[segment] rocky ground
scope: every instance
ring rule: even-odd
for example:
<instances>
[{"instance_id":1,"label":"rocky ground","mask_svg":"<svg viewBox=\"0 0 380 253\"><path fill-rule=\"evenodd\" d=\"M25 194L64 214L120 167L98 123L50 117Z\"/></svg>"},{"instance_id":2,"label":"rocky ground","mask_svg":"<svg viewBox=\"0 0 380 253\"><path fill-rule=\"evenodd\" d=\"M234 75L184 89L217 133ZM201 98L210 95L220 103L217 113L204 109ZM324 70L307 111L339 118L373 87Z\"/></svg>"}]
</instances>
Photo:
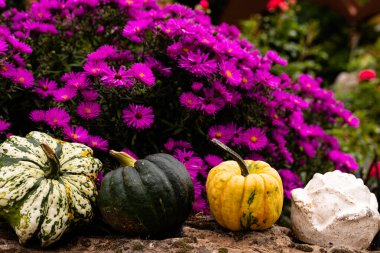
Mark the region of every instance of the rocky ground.
<instances>
[{"instance_id":1,"label":"rocky ground","mask_svg":"<svg viewBox=\"0 0 380 253\"><path fill-rule=\"evenodd\" d=\"M148 252L183 253L187 252L202 253L241 253L245 252L272 253L303 252L338 253L363 253L368 251L360 251L341 247L325 248L312 245L304 244L294 239L291 232L288 228L282 227L276 225L269 229L261 232L230 232L225 230L218 226L210 216L196 216L189 219L186 223L181 234L176 237L160 240L152 240L111 235L110 231L104 228L89 226L82 229L77 229L71 232L52 248L41 250L37 244L33 243L25 247L19 245L16 237L11 228L3 222L0 222L0 252L21 253L48 251L53 252ZM370 251L379 253L380 251Z\"/></svg>"}]
</instances>

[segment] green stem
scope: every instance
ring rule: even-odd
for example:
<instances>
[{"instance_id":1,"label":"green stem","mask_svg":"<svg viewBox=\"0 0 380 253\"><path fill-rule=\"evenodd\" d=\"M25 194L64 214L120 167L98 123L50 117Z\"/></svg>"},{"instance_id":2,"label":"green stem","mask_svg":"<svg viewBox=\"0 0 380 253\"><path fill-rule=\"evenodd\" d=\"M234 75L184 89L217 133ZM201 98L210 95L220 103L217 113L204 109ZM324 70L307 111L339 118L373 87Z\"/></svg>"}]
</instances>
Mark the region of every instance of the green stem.
<instances>
[{"instance_id":1,"label":"green stem","mask_svg":"<svg viewBox=\"0 0 380 253\"><path fill-rule=\"evenodd\" d=\"M40 144L40 145L43 151L46 155L48 159L50 165L48 170L45 171L45 178L52 179L59 179L60 167L60 163L55 153L54 152L47 144L44 143Z\"/></svg>"},{"instance_id":2,"label":"green stem","mask_svg":"<svg viewBox=\"0 0 380 253\"><path fill-rule=\"evenodd\" d=\"M113 157L119 161L121 166L126 166L133 167L136 161L133 157L128 154L124 152L120 152L112 150L110 150L109 154Z\"/></svg>"},{"instance_id":3,"label":"green stem","mask_svg":"<svg viewBox=\"0 0 380 253\"><path fill-rule=\"evenodd\" d=\"M231 155L233 159L237 162L239 166L241 171L241 175L245 177L245 176L249 175L248 168L245 162L240 155L239 155L234 151L230 148L218 140L214 138L213 140L212 138L212 143L214 144L225 151L230 155Z\"/></svg>"}]
</instances>

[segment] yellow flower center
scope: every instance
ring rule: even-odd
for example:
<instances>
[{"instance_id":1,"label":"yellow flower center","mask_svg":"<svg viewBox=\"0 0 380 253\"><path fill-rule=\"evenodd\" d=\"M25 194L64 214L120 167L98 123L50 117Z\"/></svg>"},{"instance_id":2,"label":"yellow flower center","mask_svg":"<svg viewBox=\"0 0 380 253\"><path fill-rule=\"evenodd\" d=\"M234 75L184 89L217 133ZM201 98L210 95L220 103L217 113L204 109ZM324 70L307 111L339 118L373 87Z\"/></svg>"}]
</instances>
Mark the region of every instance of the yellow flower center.
<instances>
[{"instance_id":1,"label":"yellow flower center","mask_svg":"<svg viewBox=\"0 0 380 253\"><path fill-rule=\"evenodd\" d=\"M183 51L187 53L188 51L189 53L189 49L185 47L184 46Z\"/></svg>"},{"instance_id":2,"label":"yellow flower center","mask_svg":"<svg viewBox=\"0 0 380 253\"><path fill-rule=\"evenodd\" d=\"M126 0L126 2L125 0L126 4L131 5L133 4L133 1L131 0Z\"/></svg>"},{"instance_id":3,"label":"yellow flower center","mask_svg":"<svg viewBox=\"0 0 380 253\"><path fill-rule=\"evenodd\" d=\"M57 118L53 118L52 121L55 123L58 121Z\"/></svg>"},{"instance_id":4,"label":"yellow flower center","mask_svg":"<svg viewBox=\"0 0 380 253\"><path fill-rule=\"evenodd\" d=\"M193 103L192 99L189 99L188 98L187 103L191 105Z\"/></svg>"},{"instance_id":5,"label":"yellow flower center","mask_svg":"<svg viewBox=\"0 0 380 253\"><path fill-rule=\"evenodd\" d=\"M215 135L216 138L221 138L222 136L221 132L217 132Z\"/></svg>"},{"instance_id":6,"label":"yellow flower center","mask_svg":"<svg viewBox=\"0 0 380 253\"><path fill-rule=\"evenodd\" d=\"M68 99L68 96L66 95L62 95L62 97L64 100Z\"/></svg>"},{"instance_id":7,"label":"yellow flower center","mask_svg":"<svg viewBox=\"0 0 380 253\"><path fill-rule=\"evenodd\" d=\"M91 112L91 109L89 108L85 108L85 112L88 114L92 113Z\"/></svg>"},{"instance_id":8,"label":"yellow flower center","mask_svg":"<svg viewBox=\"0 0 380 253\"><path fill-rule=\"evenodd\" d=\"M76 134L72 134L73 139L77 139L78 137L78 135Z\"/></svg>"},{"instance_id":9,"label":"yellow flower center","mask_svg":"<svg viewBox=\"0 0 380 253\"><path fill-rule=\"evenodd\" d=\"M250 142L256 143L258 139L256 136L252 136L250 140L252 141Z\"/></svg>"},{"instance_id":10,"label":"yellow flower center","mask_svg":"<svg viewBox=\"0 0 380 253\"><path fill-rule=\"evenodd\" d=\"M230 47L228 50L229 54L230 53L233 51Z\"/></svg>"},{"instance_id":11,"label":"yellow flower center","mask_svg":"<svg viewBox=\"0 0 380 253\"><path fill-rule=\"evenodd\" d=\"M279 118L277 114L274 114L274 119L278 119Z\"/></svg>"},{"instance_id":12,"label":"yellow flower center","mask_svg":"<svg viewBox=\"0 0 380 253\"><path fill-rule=\"evenodd\" d=\"M19 79L20 82L24 82L25 80L25 78L21 77Z\"/></svg>"},{"instance_id":13,"label":"yellow flower center","mask_svg":"<svg viewBox=\"0 0 380 253\"><path fill-rule=\"evenodd\" d=\"M171 33L171 29L166 29L166 33Z\"/></svg>"},{"instance_id":14,"label":"yellow flower center","mask_svg":"<svg viewBox=\"0 0 380 253\"><path fill-rule=\"evenodd\" d=\"M228 70L224 73L226 73L227 77L232 77L232 74L230 70Z\"/></svg>"},{"instance_id":15,"label":"yellow flower center","mask_svg":"<svg viewBox=\"0 0 380 253\"><path fill-rule=\"evenodd\" d=\"M42 13L38 13L38 17L42 18L43 16L43 14Z\"/></svg>"},{"instance_id":16,"label":"yellow flower center","mask_svg":"<svg viewBox=\"0 0 380 253\"><path fill-rule=\"evenodd\" d=\"M1 65L0 68L1 71L7 71L8 69L5 65Z\"/></svg>"},{"instance_id":17,"label":"yellow flower center","mask_svg":"<svg viewBox=\"0 0 380 253\"><path fill-rule=\"evenodd\" d=\"M141 31L140 30L140 27L136 27L135 30L137 32Z\"/></svg>"},{"instance_id":18,"label":"yellow flower center","mask_svg":"<svg viewBox=\"0 0 380 253\"><path fill-rule=\"evenodd\" d=\"M248 82L247 78L243 77L242 79L242 83L245 84Z\"/></svg>"},{"instance_id":19,"label":"yellow flower center","mask_svg":"<svg viewBox=\"0 0 380 253\"><path fill-rule=\"evenodd\" d=\"M93 141L91 142L92 146L97 146L99 144L97 142Z\"/></svg>"},{"instance_id":20,"label":"yellow flower center","mask_svg":"<svg viewBox=\"0 0 380 253\"><path fill-rule=\"evenodd\" d=\"M145 76L143 73L139 73L139 77L142 78Z\"/></svg>"}]
</instances>

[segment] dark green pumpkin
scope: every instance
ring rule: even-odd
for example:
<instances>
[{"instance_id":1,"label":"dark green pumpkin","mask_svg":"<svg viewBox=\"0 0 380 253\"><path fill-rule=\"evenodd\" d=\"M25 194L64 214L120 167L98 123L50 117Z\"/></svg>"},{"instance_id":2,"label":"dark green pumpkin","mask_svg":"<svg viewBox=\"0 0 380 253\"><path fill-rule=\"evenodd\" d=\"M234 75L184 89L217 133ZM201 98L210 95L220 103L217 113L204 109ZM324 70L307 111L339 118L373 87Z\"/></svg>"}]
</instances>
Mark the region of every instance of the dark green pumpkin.
<instances>
[{"instance_id":1,"label":"dark green pumpkin","mask_svg":"<svg viewBox=\"0 0 380 253\"><path fill-rule=\"evenodd\" d=\"M187 218L191 211L194 197L194 187L190 176L183 164L173 157L167 154L156 154L150 155L143 159L137 161L127 154L122 152L111 151L110 154L120 161L121 167L106 174L101 185L98 201L98 206L104 221L116 230L120 232L135 235L148 235L157 236L171 233L180 229Z\"/></svg>"}]
</instances>

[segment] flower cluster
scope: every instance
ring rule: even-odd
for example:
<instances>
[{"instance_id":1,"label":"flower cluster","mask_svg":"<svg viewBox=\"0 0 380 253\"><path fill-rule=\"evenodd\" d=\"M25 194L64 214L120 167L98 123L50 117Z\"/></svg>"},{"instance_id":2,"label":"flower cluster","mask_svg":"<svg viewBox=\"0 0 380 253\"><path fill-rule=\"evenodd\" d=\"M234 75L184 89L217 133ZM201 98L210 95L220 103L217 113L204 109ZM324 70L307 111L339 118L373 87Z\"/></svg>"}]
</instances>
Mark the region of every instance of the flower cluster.
<instances>
[{"instance_id":1,"label":"flower cluster","mask_svg":"<svg viewBox=\"0 0 380 253\"><path fill-rule=\"evenodd\" d=\"M269 0L266 7L268 11L273 11L277 9L279 9L284 12L285 11L289 9L289 6L294 5L298 2L295 0Z\"/></svg>"},{"instance_id":2,"label":"flower cluster","mask_svg":"<svg viewBox=\"0 0 380 253\"><path fill-rule=\"evenodd\" d=\"M263 55L248 42L240 37L239 29L225 24L218 26L211 25L209 17L199 10L192 10L178 4L159 7L154 0L40 0L27 11L9 10L2 13L7 26L0 26L0 52L3 56L0 65L1 82L15 89L15 93L27 92L31 107L25 108L33 125L22 125L26 132L31 126L52 132L69 140L87 144L99 152L114 149L128 148L140 156L153 152L164 151L172 154L186 166L194 182L196 199L193 209L204 212L207 208L204 196L204 182L209 169L221 162L222 158L214 150L209 139L216 138L231 146L248 159L263 159L276 168L291 168L294 173L306 168L309 161L318 160L320 170L328 170L333 163L339 169L347 171L357 169L357 164L349 155L341 152L336 139L324 130L345 124L355 127L359 124L358 119L345 109L342 103L334 99L333 93L321 88L321 80L303 74L295 83L285 73L277 77L270 71L273 65L287 65L286 61L272 50ZM283 177L285 187L295 185L293 181Z\"/></svg>"}]
</instances>

